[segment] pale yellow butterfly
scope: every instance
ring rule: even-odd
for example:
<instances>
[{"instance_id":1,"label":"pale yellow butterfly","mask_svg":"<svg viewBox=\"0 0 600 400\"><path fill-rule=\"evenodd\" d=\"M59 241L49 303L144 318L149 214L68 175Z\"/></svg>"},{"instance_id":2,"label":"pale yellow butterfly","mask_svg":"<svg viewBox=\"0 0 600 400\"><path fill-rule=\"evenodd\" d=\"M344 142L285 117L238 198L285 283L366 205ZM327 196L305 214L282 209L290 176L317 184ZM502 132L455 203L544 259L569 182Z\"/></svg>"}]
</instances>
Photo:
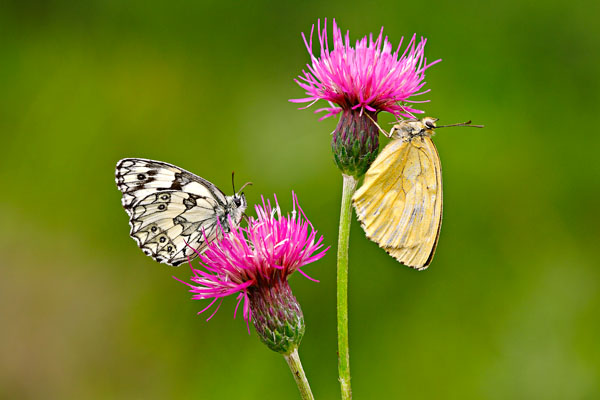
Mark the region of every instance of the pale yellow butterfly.
<instances>
[{"instance_id":1,"label":"pale yellow butterfly","mask_svg":"<svg viewBox=\"0 0 600 400\"><path fill-rule=\"evenodd\" d=\"M439 156L431 138L435 128L451 126L460 126L483 127L478 125L469 125L470 121L465 123L436 127L436 118L426 117L420 120L408 120L402 121L393 127L389 134L392 140L378 156L366 173L363 184L353 197L353 203L359 220L368 238L376 243L392 256L405 265L420 270L427 268L431 262L438 242L442 217L442 187L441 166Z\"/></svg>"}]
</instances>

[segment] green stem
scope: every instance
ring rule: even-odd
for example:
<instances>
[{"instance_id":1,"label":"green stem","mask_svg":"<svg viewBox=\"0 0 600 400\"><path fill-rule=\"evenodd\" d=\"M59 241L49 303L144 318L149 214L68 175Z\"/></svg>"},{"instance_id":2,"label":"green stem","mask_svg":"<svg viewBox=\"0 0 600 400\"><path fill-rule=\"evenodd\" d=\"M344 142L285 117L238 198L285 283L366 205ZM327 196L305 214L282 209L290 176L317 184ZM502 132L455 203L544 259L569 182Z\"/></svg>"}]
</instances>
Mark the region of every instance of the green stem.
<instances>
[{"instance_id":1,"label":"green stem","mask_svg":"<svg viewBox=\"0 0 600 400\"><path fill-rule=\"evenodd\" d=\"M314 400L314 397L311 391L310 386L305 374L298 354L297 347L294 347L292 351L288 354L283 354L286 361L293 375L303 400Z\"/></svg>"},{"instance_id":2,"label":"green stem","mask_svg":"<svg viewBox=\"0 0 600 400\"><path fill-rule=\"evenodd\" d=\"M338 361L338 371L342 397L343 400L350 400L352 396L350 380L349 350L348 341L348 298L347 294L348 284L348 255L350 226L352 214L351 201L352 196L355 192L358 181L355 177L343 174L343 187L339 230L337 260L337 295Z\"/></svg>"}]
</instances>

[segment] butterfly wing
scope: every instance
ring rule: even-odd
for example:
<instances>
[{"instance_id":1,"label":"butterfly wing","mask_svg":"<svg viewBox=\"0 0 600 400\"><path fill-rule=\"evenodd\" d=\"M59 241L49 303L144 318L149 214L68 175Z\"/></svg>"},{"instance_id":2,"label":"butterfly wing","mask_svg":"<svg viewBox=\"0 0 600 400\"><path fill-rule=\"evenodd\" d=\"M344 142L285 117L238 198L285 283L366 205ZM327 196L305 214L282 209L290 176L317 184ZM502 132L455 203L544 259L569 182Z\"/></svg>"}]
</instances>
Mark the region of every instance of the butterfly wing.
<instances>
[{"instance_id":1,"label":"butterfly wing","mask_svg":"<svg viewBox=\"0 0 600 400\"><path fill-rule=\"evenodd\" d=\"M394 140L387 145L368 170L363 185L354 195L353 201L358 217L367 236L403 264L418 269L425 269L431 261L436 247L441 225L442 205L442 193L441 166L438 153L431 139L427 135L410 141Z\"/></svg>"},{"instance_id":2,"label":"butterfly wing","mask_svg":"<svg viewBox=\"0 0 600 400\"><path fill-rule=\"evenodd\" d=\"M123 193L122 204L129 216L131 229L130 234L145 253L160 262L175 266L196 255L193 248L201 252L209 241L216 237L218 215L224 213L227 200L226 195L210 182L178 167L164 162L135 158L128 158L118 161L116 169L116 180L119 190Z\"/></svg>"}]
</instances>

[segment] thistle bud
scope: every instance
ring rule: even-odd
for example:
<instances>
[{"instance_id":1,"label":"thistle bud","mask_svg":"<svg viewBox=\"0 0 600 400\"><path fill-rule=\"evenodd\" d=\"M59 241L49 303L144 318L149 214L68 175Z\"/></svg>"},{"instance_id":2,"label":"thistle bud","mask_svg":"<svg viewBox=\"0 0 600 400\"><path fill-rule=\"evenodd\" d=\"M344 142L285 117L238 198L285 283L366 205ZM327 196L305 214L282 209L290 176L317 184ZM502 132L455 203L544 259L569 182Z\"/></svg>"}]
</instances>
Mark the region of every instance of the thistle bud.
<instances>
[{"instance_id":1,"label":"thistle bud","mask_svg":"<svg viewBox=\"0 0 600 400\"><path fill-rule=\"evenodd\" d=\"M261 340L272 350L284 354L288 354L299 346L305 331L303 313L286 280L281 279L272 285L261 285L252 287L249 291L250 308L252 312L252 321Z\"/></svg>"},{"instance_id":2,"label":"thistle bud","mask_svg":"<svg viewBox=\"0 0 600 400\"><path fill-rule=\"evenodd\" d=\"M376 123L376 114L365 111L355 110L344 110L341 116L338 124L333 134L331 146L334 157L334 161L343 174L354 176L358 178L365 174L371 164L375 159L378 153L379 142L378 137L379 132Z\"/></svg>"}]
</instances>

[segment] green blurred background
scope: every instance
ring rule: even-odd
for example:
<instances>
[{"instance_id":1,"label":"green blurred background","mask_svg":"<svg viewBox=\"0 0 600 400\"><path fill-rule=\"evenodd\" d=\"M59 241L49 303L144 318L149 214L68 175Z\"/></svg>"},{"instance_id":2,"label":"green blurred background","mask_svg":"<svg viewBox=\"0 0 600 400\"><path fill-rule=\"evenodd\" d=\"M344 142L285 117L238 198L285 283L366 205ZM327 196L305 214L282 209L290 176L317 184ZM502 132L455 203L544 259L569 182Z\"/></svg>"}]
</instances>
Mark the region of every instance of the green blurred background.
<instances>
[{"instance_id":1,"label":"green blurred background","mask_svg":"<svg viewBox=\"0 0 600 400\"><path fill-rule=\"evenodd\" d=\"M195 315L207 302L191 301L185 286L170 277L189 278L188 267L170 268L146 258L128 236L129 226L114 180L114 165L119 158L136 156L168 161L201 175L230 193L230 173L235 169L237 182L255 182L246 192L250 204L277 192L284 209L290 209L292 188L310 219L334 249L306 270L319 284L294 275L290 282L304 310L307 328L300 354L317 399L338 398L335 311L335 249L342 180L331 159L329 143L336 119L320 122L310 109L301 111L287 99L303 97L303 92L292 80L310 60L300 36L320 17L333 18L356 39L383 26L393 43L415 32L428 38L426 56L444 61L428 70L429 103L423 108L443 124L471 120L487 125L484 130L446 129L435 137L444 169L444 221L437 254L429 270L420 273L399 265L365 238L358 223L352 226L350 257L350 333L353 388L356 399L600 399L600 271L596 253L600 240L598 134L600 38L598 1L416 2L381 1L374 4L350 1L288 3L272 2L115 1L4 1L0 13L0 227L1 272L0 283L0 398L17 399L296 399L299 395L284 360L247 332L243 319L233 319L234 298L227 300L210 323Z\"/></svg>"}]
</instances>

